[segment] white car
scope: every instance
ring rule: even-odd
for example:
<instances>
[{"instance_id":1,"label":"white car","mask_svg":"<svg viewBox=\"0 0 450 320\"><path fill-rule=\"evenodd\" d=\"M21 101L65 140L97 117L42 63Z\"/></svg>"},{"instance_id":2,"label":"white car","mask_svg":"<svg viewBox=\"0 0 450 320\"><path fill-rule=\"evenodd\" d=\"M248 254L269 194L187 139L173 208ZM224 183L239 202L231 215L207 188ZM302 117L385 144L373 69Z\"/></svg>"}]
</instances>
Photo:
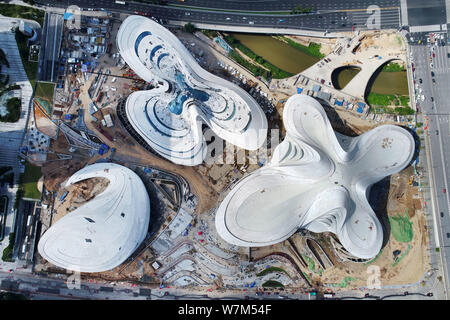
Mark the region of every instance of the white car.
<instances>
[{"instance_id":1,"label":"white car","mask_svg":"<svg viewBox=\"0 0 450 320\"><path fill-rule=\"evenodd\" d=\"M227 17L226 20L231 20L231 18L229 17Z\"/></svg>"}]
</instances>

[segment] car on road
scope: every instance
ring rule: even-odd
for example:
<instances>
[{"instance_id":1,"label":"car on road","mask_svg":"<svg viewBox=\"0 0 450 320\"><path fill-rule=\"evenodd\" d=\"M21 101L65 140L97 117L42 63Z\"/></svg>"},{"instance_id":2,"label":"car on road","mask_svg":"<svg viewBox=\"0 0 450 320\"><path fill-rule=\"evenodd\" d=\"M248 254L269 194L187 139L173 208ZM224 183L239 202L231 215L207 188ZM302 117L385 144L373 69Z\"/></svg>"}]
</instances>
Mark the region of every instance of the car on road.
<instances>
[{"instance_id":1,"label":"car on road","mask_svg":"<svg viewBox=\"0 0 450 320\"><path fill-rule=\"evenodd\" d=\"M282 23L286 20L283 19L280 19L279 22Z\"/></svg>"},{"instance_id":2,"label":"car on road","mask_svg":"<svg viewBox=\"0 0 450 320\"><path fill-rule=\"evenodd\" d=\"M435 74L432 70L431 72L431 76L434 77L435 75Z\"/></svg>"},{"instance_id":3,"label":"car on road","mask_svg":"<svg viewBox=\"0 0 450 320\"><path fill-rule=\"evenodd\" d=\"M430 63L430 68L434 68L434 64L432 63Z\"/></svg>"},{"instance_id":4,"label":"car on road","mask_svg":"<svg viewBox=\"0 0 450 320\"><path fill-rule=\"evenodd\" d=\"M437 129L436 131L436 135L439 135L439 131Z\"/></svg>"},{"instance_id":5,"label":"car on road","mask_svg":"<svg viewBox=\"0 0 450 320\"><path fill-rule=\"evenodd\" d=\"M431 101L434 102L434 97L431 97ZM433 78L433 80L434 80L434 79Z\"/></svg>"},{"instance_id":6,"label":"car on road","mask_svg":"<svg viewBox=\"0 0 450 320\"><path fill-rule=\"evenodd\" d=\"M434 78L432 80L433 85L434 84L436 83L436 82Z\"/></svg>"},{"instance_id":7,"label":"car on road","mask_svg":"<svg viewBox=\"0 0 450 320\"><path fill-rule=\"evenodd\" d=\"M190 13L189 12L185 12L186 17L187 16L190 16Z\"/></svg>"},{"instance_id":8,"label":"car on road","mask_svg":"<svg viewBox=\"0 0 450 320\"><path fill-rule=\"evenodd\" d=\"M419 83L422 84L423 82L422 78L419 78Z\"/></svg>"},{"instance_id":9,"label":"car on road","mask_svg":"<svg viewBox=\"0 0 450 320\"><path fill-rule=\"evenodd\" d=\"M247 20L247 17L242 17L243 20Z\"/></svg>"},{"instance_id":10,"label":"car on road","mask_svg":"<svg viewBox=\"0 0 450 320\"><path fill-rule=\"evenodd\" d=\"M446 193L446 189L444 187L443 192L445 195Z\"/></svg>"},{"instance_id":11,"label":"car on road","mask_svg":"<svg viewBox=\"0 0 450 320\"><path fill-rule=\"evenodd\" d=\"M229 17L227 17L226 20L231 20L231 18Z\"/></svg>"}]
</instances>

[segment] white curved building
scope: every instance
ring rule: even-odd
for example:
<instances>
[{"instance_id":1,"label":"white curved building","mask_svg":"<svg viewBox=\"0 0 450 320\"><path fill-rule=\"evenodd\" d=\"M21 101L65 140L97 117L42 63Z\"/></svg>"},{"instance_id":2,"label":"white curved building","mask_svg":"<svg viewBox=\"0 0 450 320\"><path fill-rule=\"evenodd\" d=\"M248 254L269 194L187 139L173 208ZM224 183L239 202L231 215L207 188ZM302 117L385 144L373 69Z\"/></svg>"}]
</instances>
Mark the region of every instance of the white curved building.
<instances>
[{"instance_id":1,"label":"white curved building","mask_svg":"<svg viewBox=\"0 0 450 320\"><path fill-rule=\"evenodd\" d=\"M334 132L323 108L315 99L304 95L296 95L288 99L283 112L283 119L286 130L285 140L275 149L274 155L268 165L250 174L239 182L223 200L216 214L216 228L221 237L231 244L250 247L271 245L287 239L301 227L314 232L334 232L346 250L356 257L367 259L374 257L381 249L383 238L382 227L367 200L371 185L385 177L401 170L409 164L413 156L415 145L412 135L404 129L390 125L380 126L355 138L348 137Z\"/></svg>"},{"instance_id":2,"label":"white curved building","mask_svg":"<svg viewBox=\"0 0 450 320\"><path fill-rule=\"evenodd\" d=\"M159 84L156 88L148 91L133 92L128 98L126 104L126 115L133 127L152 148L164 157L175 163L185 165L199 165L206 156L206 142L202 132L202 123L206 124L219 137L241 148L255 150L262 146L267 136L267 119L257 103L248 93L239 87L202 69L181 42L168 30L150 19L140 16L131 16L124 20L117 34L117 45L120 53L128 65L145 81Z\"/></svg>"},{"instance_id":3,"label":"white curved building","mask_svg":"<svg viewBox=\"0 0 450 320\"><path fill-rule=\"evenodd\" d=\"M134 172L127 168L113 163L99 163L87 166L72 175L66 183L66 187L78 182L91 178L100 177L108 179L110 183L104 191L80 207L64 216L46 231L39 241L38 250L42 257L51 263L59 267L80 272L100 272L112 269L126 260L138 247L146 236L150 218L150 202L148 194L142 181Z\"/></svg>"}]
</instances>

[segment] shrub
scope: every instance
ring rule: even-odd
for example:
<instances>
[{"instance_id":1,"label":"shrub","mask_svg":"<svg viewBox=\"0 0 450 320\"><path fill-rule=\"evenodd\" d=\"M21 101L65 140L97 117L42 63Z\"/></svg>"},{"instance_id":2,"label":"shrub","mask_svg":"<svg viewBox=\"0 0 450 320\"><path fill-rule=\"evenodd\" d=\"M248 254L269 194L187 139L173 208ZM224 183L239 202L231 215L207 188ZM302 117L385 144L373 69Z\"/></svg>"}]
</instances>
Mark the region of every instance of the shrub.
<instances>
[{"instance_id":1,"label":"shrub","mask_svg":"<svg viewBox=\"0 0 450 320\"><path fill-rule=\"evenodd\" d=\"M0 116L0 121L3 122L16 122L20 119L21 111L21 101L19 98L15 97L8 100L6 106L7 111L8 109L8 113L4 116Z\"/></svg>"},{"instance_id":2,"label":"shrub","mask_svg":"<svg viewBox=\"0 0 450 320\"><path fill-rule=\"evenodd\" d=\"M194 32L196 28L195 27L192 23L188 22L190 23L185 24L183 28L184 30L185 31L191 33L193 33Z\"/></svg>"}]
</instances>

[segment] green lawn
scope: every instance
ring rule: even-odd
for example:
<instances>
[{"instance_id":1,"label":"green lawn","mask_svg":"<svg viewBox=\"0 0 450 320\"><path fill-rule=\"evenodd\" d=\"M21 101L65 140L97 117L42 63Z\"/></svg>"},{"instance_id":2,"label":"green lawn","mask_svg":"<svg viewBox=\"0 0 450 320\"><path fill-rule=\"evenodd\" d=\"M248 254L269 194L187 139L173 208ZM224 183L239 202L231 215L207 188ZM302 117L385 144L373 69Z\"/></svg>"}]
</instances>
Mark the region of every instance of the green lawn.
<instances>
[{"instance_id":1,"label":"green lawn","mask_svg":"<svg viewBox=\"0 0 450 320\"><path fill-rule=\"evenodd\" d=\"M257 276L263 276L269 273L276 272L282 272L289 276L289 275L284 269L277 267L272 267L265 269L258 273Z\"/></svg>"},{"instance_id":2,"label":"green lawn","mask_svg":"<svg viewBox=\"0 0 450 320\"><path fill-rule=\"evenodd\" d=\"M385 65L384 65L382 70L388 72L395 72L406 71L405 67L401 66L398 64L394 62L392 62Z\"/></svg>"},{"instance_id":3,"label":"green lawn","mask_svg":"<svg viewBox=\"0 0 450 320\"><path fill-rule=\"evenodd\" d=\"M414 110L408 106L409 102L409 97L407 96L370 93L369 93L367 97L367 101L370 106L374 107L375 113L385 113L399 115L414 115ZM388 106L395 106L394 108Z\"/></svg>"},{"instance_id":4,"label":"green lawn","mask_svg":"<svg viewBox=\"0 0 450 320\"><path fill-rule=\"evenodd\" d=\"M18 97L14 97L7 100L6 104L6 108L9 112L4 116L0 116L0 122L9 122L11 123L16 122L20 119L21 111L21 101Z\"/></svg>"},{"instance_id":5,"label":"green lawn","mask_svg":"<svg viewBox=\"0 0 450 320\"><path fill-rule=\"evenodd\" d=\"M413 232L412 223L409 218L407 211L403 215L399 214L395 216L389 216L389 220L391 228L391 233L396 241L401 242L410 242L413 237Z\"/></svg>"},{"instance_id":6,"label":"green lawn","mask_svg":"<svg viewBox=\"0 0 450 320\"><path fill-rule=\"evenodd\" d=\"M45 13L43 10L17 5L6 4L0 3L0 14L5 16L17 18L22 18L36 21L43 27ZM28 78L32 86L33 86L37 76L38 63L28 61L29 55L29 47L27 41L27 37L17 30L19 29L16 28L15 36L18 47L23 65Z\"/></svg>"},{"instance_id":7,"label":"green lawn","mask_svg":"<svg viewBox=\"0 0 450 320\"><path fill-rule=\"evenodd\" d=\"M25 167L25 171L22 177L22 181L21 181L24 189L24 193L23 197L26 198L36 199L40 199L41 194L37 188L37 182L42 175L41 168L42 167L35 166L27 162L26 161Z\"/></svg>"},{"instance_id":8,"label":"green lawn","mask_svg":"<svg viewBox=\"0 0 450 320\"><path fill-rule=\"evenodd\" d=\"M38 22L42 28L44 19L45 11L37 9L18 5L6 4L0 3L0 14L6 16L16 18L22 18L30 20L34 20Z\"/></svg>"},{"instance_id":9,"label":"green lawn","mask_svg":"<svg viewBox=\"0 0 450 320\"><path fill-rule=\"evenodd\" d=\"M2 260L7 262L11 262L15 261L12 259L13 250L15 241L15 236L14 232L11 232L9 235L9 243L7 247L3 250L2 256Z\"/></svg>"},{"instance_id":10,"label":"green lawn","mask_svg":"<svg viewBox=\"0 0 450 320\"><path fill-rule=\"evenodd\" d=\"M35 94L35 97L39 97L39 98L47 100L51 103L53 102L55 84L54 83L42 82L37 82Z\"/></svg>"},{"instance_id":11,"label":"green lawn","mask_svg":"<svg viewBox=\"0 0 450 320\"><path fill-rule=\"evenodd\" d=\"M277 281L273 280L269 280L262 284L262 287L272 287L274 288L279 287L284 288L284 285L281 283Z\"/></svg>"},{"instance_id":12,"label":"green lawn","mask_svg":"<svg viewBox=\"0 0 450 320\"><path fill-rule=\"evenodd\" d=\"M356 279L352 277L346 277L339 283L332 283L331 285L334 287L346 288L350 283L351 282L356 281Z\"/></svg>"},{"instance_id":13,"label":"green lawn","mask_svg":"<svg viewBox=\"0 0 450 320\"><path fill-rule=\"evenodd\" d=\"M274 36L274 38L278 40L286 43L290 46L311 56L321 59L325 57L325 55L320 52L321 46L321 44L310 42L309 46L306 46L301 44L286 37L280 36Z\"/></svg>"}]
</instances>

